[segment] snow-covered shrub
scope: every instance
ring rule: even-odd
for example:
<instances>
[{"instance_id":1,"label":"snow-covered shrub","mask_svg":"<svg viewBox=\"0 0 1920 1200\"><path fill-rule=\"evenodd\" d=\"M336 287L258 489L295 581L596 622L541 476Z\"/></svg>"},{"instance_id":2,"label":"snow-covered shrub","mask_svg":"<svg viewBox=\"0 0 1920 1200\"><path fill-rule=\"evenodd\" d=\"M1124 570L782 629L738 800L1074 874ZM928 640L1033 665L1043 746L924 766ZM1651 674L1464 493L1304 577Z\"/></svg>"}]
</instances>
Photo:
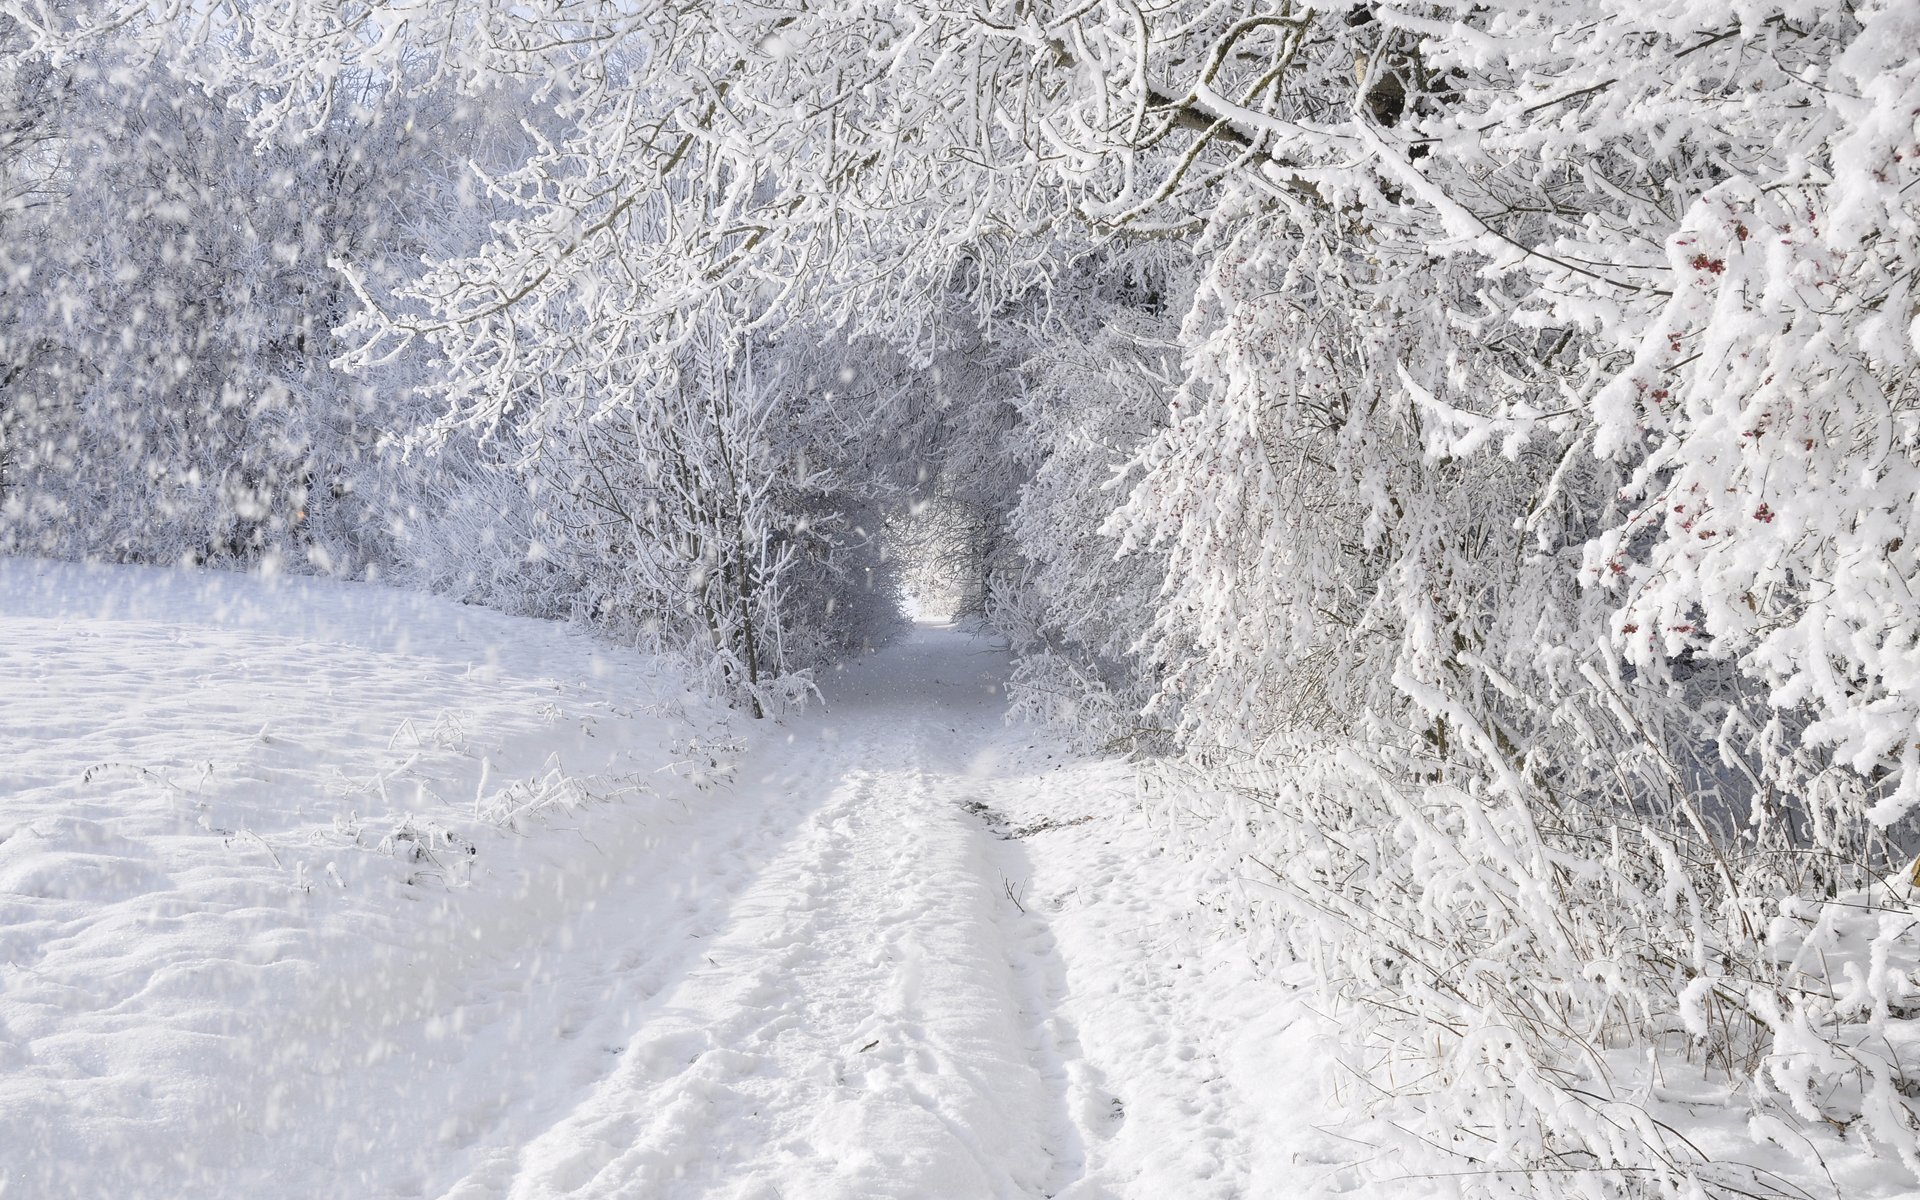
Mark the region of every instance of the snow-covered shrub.
<instances>
[{"instance_id":1,"label":"snow-covered shrub","mask_svg":"<svg viewBox=\"0 0 1920 1200\"><path fill-rule=\"evenodd\" d=\"M32 95L31 133L0 158L0 180L20 200L6 211L6 267L0 283L0 545L13 552L120 561L274 567L323 573L391 572L399 563L391 532L435 490L405 466L392 441L428 415L416 392L430 362L352 376L332 363L341 348L332 333L357 304L335 262L360 261L377 274L428 245L458 245L485 225L485 212L432 200L460 190L453 155L479 152L489 126L500 123L481 99L432 94L400 108L373 109L375 87L362 75L341 79L341 104L298 136L255 137L245 98L210 94L151 62L138 45L110 37L56 61L9 44L3 73Z\"/></svg>"},{"instance_id":2,"label":"snow-covered shrub","mask_svg":"<svg viewBox=\"0 0 1920 1200\"><path fill-rule=\"evenodd\" d=\"M1339 1006L1358 1097L1396 1109L1398 1170L1466 1175L1479 1193L1531 1195L1544 1189L1746 1194L1790 1185L1699 1154L1650 1099L1663 1062L1701 1065L1767 1120L1786 1119L1813 1145L1838 1130L1905 1162L1916 1152L1900 1003L1872 1013L1863 996L1906 993L1906 891L1880 882L1913 849L1897 838L1914 724L1903 702L1906 483L1915 453L1903 424L1913 340L1875 331L1883 305L1907 312L1903 278L1920 253L1900 191L1911 179L1912 100L1893 135L1879 115L1815 96L1812 78L1850 78L1841 95L1900 93L1907 67L1877 50L1912 32L1891 9L1811 19L1750 15L1702 35L1691 11L1494 7L1440 25L1382 8L1348 28L1387 24L1383 42L1362 45L1362 86L1386 64L1440 103L1353 119L1372 161L1310 178L1358 199L1344 215L1284 206L1218 232L1209 273L1183 332L1188 371L1169 428L1146 447L1115 532L1168 558L1150 646L1165 681L1152 706L1183 732L1187 763L1169 776L1201 813L1200 852L1225 845L1250 877L1245 918L1271 948L1315 962ZM1298 165L1341 150L1306 126L1273 126ZM1839 968L1809 951L1837 923L1855 932ZM1676 69L1708 93L1673 99ZM1516 74L1487 69L1497 43Z\"/></svg>"}]
</instances>

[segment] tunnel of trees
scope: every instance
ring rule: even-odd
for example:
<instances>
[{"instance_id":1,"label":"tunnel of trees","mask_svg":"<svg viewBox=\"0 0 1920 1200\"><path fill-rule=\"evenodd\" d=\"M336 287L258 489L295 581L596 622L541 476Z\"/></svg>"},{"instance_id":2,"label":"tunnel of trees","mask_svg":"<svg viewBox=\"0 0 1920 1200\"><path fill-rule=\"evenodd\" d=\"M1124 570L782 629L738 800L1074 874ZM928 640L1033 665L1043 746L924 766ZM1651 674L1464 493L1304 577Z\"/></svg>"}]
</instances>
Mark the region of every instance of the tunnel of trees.
<instances>
[{"instance_id":1,"label":"tunnel of trees","mask_svg":"<svg viewBox=\"0 0 1920 1200\"><path fill-rule=\"evenodd\" d=\"M1355 1077L1406 1105L1410 1154L1684 1179L1692 1153L1596 1090L1594 1065L1653 1052L1755 1080L1808 1122L1841 1122L1914 1158L1913 1077L1886 1039L1885 954L1844 987L1801 951L1833 931L1818 901L1889 892L1920 791L1920 57L1920 16L1904 2L1124 3L234 3L126 9L0 0L0 542L12 554L340 574L568 620L675 654L756 714L806 702L809 672L890 634L905 562L946 579L951 601L1012 643L1014 710L1141 761L1172 843L1231 865L1219 896L1269 962L1310 961L1342 1013ZM1420 1096L1454 1105L1422 1124Z\"/></svg>"}]
</instances>

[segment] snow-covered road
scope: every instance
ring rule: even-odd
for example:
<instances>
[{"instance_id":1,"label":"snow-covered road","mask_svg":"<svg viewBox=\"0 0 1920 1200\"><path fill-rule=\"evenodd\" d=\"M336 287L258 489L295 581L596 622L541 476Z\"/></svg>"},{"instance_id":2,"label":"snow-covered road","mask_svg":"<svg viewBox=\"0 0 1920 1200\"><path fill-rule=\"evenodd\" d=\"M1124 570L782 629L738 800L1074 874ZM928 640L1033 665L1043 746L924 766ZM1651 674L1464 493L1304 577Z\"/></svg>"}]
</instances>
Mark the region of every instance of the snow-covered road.
<instances>
[{"instance_id":1,"label":"snow-covered road","mask_svg":"<svg viewBox=\"0 0 1920 1200\"><path fill-rule=\"evenodd\" d=\"M513 750L557 777L620 780L605 763L660 753L664 726L635 717L623 670L562 664L574 642L529 643L537 624L451 608L291 629L284 595L236 634L233 597L167 600L204 616L171 625L125 610L74 622L0 585L5 621L39 671L40 699L0 706L11 733L41 739L14 762L0 838L0 1063L0 1196L417 1197L1234 1197L1339 1190L1344 1172L1300 1147L1317 1075L1294 990L1260 979L1195 913L1194 882L1144 818L1125 764L1076 758L1004 716L1004 654L966 631L929 627L825 680L826 707L752 732L729 787L555 806L500 825L497 800L531 794L501 779ZM80 680L133 713L111 746L76 715L70 748L25 724ZM460 736L389 738L373 783L320 800L320 763L377 758L378 730L426 725L430 710L459 714ZM264 713L226 686L217 713L166 680L225 672L277 696L268 731L237 737ZM298 642L300 679L328 670L325 694L276 685L271 636ZM107 793L62 765L113 754L130 782ZM354 692L390 697L414 681L415 718L368 712ZM300 612L365 603L366 592L295 592ZM466 795L496 819L454 823L440 794ZM402 815L361 816L373 794L415 800ZM536 708L565 755L519 721ZM196 785L178 782L205 745ZM235 731L194 724L222 712Z\"/></svg>"},{"instance_id":2,"label":"snow-covered road","mask_svg":"<svg viewBox=\"0 0 1920 1200\"><path fill-rule=\"evenodd\" d=\"M1094 788L1074 817L1111 819L1128 793L1122 771L1073 766L1003 729L1002 659L987 643L956 630L920 629L907 640L828 682L829 710L793 721L790 738L750 762L738 785L756 814L687 856L684 876L623 879L589 917L560 929L542 950L533 988L561 1000L559 1019L515 1029L519 1076L571 1056L570 1088L528 1091L515 1111L463 1135L457 1175L426 1181L425 1193L458 1197L1000 1197L1245 1194L1253 1149L1235 1132L1221 1073L1143 960L1168 931L1140 924L1068 961L1045 914L1075 896L1036 897L1028 843L1051 830L1010 828L1006 812L1049 810L1073 790ZM1068 1009L1104 1016L1117 1070L1151 1124L1125 1139L1128 1106L1087 1053ZM649 918L701 879L708 903L670 931ZM1127 884L1099 858L1063 868L1077 892ZM1144 923L1149 905L1087 894L1079 905ZM477 1089L503 1064L491 1054L467 1059ZM1100 985L1086 1003L1069 1003L1071 970Z\"/></svg>"},{"instance_id":3,"label":"snow-covered road","mask_svg":"<svg viewBox=\"0 0 1920 1200\"><path fill-rule=\"evenodd\" d=\"M450 1192L457 1196L641 1195L968 1196L1053 1194L1079 1174L1084 1160L1050 1008L1060 969L1039 929L1022 919L979 807L993 795L991 764L974 761L982 718L998 708L992 656L963 634L929 630L830 685L831 712L795 721L792 741L759 756L739 783L762 814L749 836L687 866L716 883L713 908L666 939L637 918L687 881L637 878L615 885L589 939L568 927L551 948L550 984L582 992L581 1013L600 1011L590 1042L614 1063L601 1077L563 1097L544 1127L522 1144L523 1128L501 1128ZM750 875L723 878L741 855L760 860Z\"/></svg>"}]
</instances>

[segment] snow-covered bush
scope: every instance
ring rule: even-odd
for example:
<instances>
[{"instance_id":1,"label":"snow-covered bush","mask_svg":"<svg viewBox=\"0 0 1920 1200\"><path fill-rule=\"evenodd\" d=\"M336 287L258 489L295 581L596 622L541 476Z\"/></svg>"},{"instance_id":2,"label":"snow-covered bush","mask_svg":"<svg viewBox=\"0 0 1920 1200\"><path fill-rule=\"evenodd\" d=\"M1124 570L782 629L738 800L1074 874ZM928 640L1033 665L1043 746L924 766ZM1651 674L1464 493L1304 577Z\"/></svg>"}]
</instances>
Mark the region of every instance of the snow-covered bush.
<instances>
[{"instance_id":1,"label":"snow-covered bush","mask_svg":"<svg viewBox=\"0 0 1920 1200\"><path fill-rule=\"evenodd\" d=\"M1318 51L1330 72L1360 61L1355 107L1339 138L1302 120L1249 113L1318 194L1353 198L1337 213L1287 204L1215 230L1210 270L1183 332L1189 372L1112 528L1169 561L1148 647L1166 681L1152 705L1184 733L1186 792L1213 800L1203 842L1241 856L1251 892L1278 884L1289 903L1251 899L1246 919L1275 945L1317 963L1339 1004L1358 1086L1402 1110L1398 1170L1469 1173L1479 1191L1528 1195L1545 1188L1751 1193L1786 1185L1691 1148L1648 1100L1665 1058L1705 1065L1768 1119L1784 1116L1815 1141L1833 1129L1910 1162L1916 1122L1899 1045L1900 1004L1873 1012L1862 996L1905 993L1905 890L1880 883L1912 850L1897 839L1913 725L1901 699L1900 566L1914 448L1901 423L1913 340L1874 332L1883 305L1909 312L1901 275L1920 255L1899 190L1911 181L1912 99L1893 136L1879 115L1819 96L1813 79L1845 78L1840 94L1892 95L1911 85L1878 47L1913 40L1893 10L1813 18L1745 13L1703 33L1692 10L1488 7L1441 21L1376 6ZM1887 924L1842 949L1852 968L1815 960L1806 935L1863 908Z\"/></svg>"}]
</instances>

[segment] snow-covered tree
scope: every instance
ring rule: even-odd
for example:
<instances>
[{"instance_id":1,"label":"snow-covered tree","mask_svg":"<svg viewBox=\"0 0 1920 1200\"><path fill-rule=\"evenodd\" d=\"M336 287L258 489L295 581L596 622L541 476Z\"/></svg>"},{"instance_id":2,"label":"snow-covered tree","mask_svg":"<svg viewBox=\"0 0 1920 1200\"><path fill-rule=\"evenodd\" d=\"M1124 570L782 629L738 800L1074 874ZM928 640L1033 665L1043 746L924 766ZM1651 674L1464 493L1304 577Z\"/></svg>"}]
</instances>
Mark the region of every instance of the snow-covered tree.
<instances>
[{"instance_id":1,"label":"snow-covered tree","mask_svg":"<svg viewBox=\"0 0 1920 1200\"><path fill-rule=\"evenodd\" d=\"M207 5L160 20L10 0L16 72L0 129L61 129L53 143L7 134L7 196L98 197L82 237L9 200L4 363L9 519L55 551L234 560L317 537L324 467L358 444L347 387L302 339L342 321L351 379L402 379L433 407L379 409L412 453L382 463L394 571L494 603L578 616L698 652L716 681L759 707L805 689L795 672L861 643L886 623L886 509L919 502L944 520L931 540L1018 649L1017 695L1096 741L1154 751L1204 845L1259 881L1231 901L1268 952L1314 961L1348 1026L1355 1073L1408 1115L1408 1158L1490 1193L1595 1187L1681 1195L1761 1188L1668 1135L1634 1100L1647 1054L1721 1063L1752 1105L1869 1139L1920 1170L1912 1080L1880 1033L1912 987L1877 947L1843 995L1802 954L1853 906L1903 902L1878 882L1904 863L1919 788L1915 354L1920 352L1920 16L1894 0L1837 6L1598 0L1395 3L763 3L672 7L414 2ZM370 216L420 135L359 117L497 88L525 101L522 140L434 176L446 228L407 241ZM102 81L149 99L121 116Z\"/></svg>"}]
</instances>

